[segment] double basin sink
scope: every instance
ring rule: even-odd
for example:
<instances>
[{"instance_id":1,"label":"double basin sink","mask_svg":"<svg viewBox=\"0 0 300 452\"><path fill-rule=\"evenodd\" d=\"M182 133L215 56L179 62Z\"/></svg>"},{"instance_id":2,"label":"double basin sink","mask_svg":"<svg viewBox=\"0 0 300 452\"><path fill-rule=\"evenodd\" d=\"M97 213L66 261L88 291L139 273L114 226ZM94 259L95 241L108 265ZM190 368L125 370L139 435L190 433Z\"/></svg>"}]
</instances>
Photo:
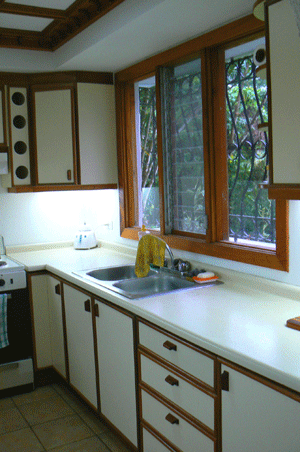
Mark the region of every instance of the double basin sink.
<instances>
[{"instance_id":1,"label":"double basin sink","mask_svg":"<svg viewBox=\"0 0 300 452\"><path fill-rule=\"evenodd\" d=\"M161 270L157 272L152 270L151 269L146 277L138 278L135 273L135 265L124 265L122 266L118 266L79 271L74 273L84 279L102 286L128 298L132 299L141 298L154 295L172 292L185 289L193 289L202 287L192 281L188 280L180 275L180 273L176 274L171 272Z\"/></svg>"}]
</instances>

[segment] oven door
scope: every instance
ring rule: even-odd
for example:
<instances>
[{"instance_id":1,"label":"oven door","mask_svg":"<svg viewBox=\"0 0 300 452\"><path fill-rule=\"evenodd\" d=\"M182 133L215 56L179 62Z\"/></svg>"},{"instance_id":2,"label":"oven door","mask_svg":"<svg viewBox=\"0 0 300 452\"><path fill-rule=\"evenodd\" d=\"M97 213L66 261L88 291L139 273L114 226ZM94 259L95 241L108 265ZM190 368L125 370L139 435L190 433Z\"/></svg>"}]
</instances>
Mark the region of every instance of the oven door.
<instances>
[{"instance_id":1,"label":"oven door","mask_svg":"<svg viewBox=\"0 0 300 452\"><path fill-rule=\"evenodd\" d=\"M24 360L32 357L32 342L31 319L31 314L28 290L26 289L18 289L13 291L7 292L9 298L7 302L7 326L9 345L6 347L0 349L0 365L13 362Z\"/></svg>"}]
</instances>

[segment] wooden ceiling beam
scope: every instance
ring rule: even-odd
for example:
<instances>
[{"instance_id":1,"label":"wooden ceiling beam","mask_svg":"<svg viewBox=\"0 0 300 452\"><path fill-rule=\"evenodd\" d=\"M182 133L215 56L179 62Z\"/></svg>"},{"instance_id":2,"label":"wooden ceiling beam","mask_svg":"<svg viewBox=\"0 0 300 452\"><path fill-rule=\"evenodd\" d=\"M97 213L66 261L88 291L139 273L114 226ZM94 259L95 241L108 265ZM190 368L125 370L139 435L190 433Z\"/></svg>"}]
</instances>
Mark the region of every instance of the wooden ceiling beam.
<instances>
[{"instance_id":1,"label":"wooden ceiling beam","mask_svg":"<svg viewBox=\"0 0 300 452\"><path fill-rule=\"evenodd\" d=\"M21 5L10 3L6 3L0 2L0 13L14 14L19 15L24 15L29 16L40 17L60 20L65 19L68 17L66 12L62 10L48 8L28 6L29 5Z\"/></svg>"}]
</instances>

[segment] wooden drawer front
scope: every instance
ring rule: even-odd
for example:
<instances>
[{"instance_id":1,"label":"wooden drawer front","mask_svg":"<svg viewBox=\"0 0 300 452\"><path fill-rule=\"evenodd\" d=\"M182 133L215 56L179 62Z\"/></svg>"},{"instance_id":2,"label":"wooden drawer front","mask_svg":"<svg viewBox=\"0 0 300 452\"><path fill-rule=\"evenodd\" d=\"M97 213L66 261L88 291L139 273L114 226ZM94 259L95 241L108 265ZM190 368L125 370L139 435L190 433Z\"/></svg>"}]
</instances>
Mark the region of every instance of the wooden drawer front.
<instances>
[{"instance_id":1,"label":"wooden drawer front","mask_svg":"<svg viewBox=\"0 0 300 452\"><path fill-rule=\"evenodd\" d=\"M139 325L139 340L141 345L152 351L166 360L182 369L208 385L214 388L214 360L198 351L173 339L166 335L140 322ZM165 348L172 345L176 346L176 350Z\"/></svg>"},{"instance_id":2,"label":"wooden drawer front","mask_svg":"<svg viewBox=\"0 0 300 452\"><path fill-rule=\"evenodd\" d=\"M163 367L142 355L141 356L141 380L184 410L214 431L214 399L186 381ZM176 379L173 382L172 378Z\"/></svg>"},{"instance_id":3,"label":"wooden drawer front","mask_svg":"<svg viewBox=\"0 0 300 452\"><path fill-rule=\"evenodd\" d=\"M214 442L208 437L202 433L182 418L175 412L171 410L145 391L142 390L142 417L147 422L164 437L182 451L187 452L193 452L197 451L206 452L214 452ZM170 421L166 419L170 417ZM174 421L178 423L170 423Z\"/></svg>"},{"instance_id":4,"label":"wooden drawer front","mask_svg":"<svg viewBox=\"0 0 300 452\"><path fill-rule=\"evenodd\" d=\"M157 439L149 432L144 428L143 429L143 452L170 452L171 449L170 449L166 447Z\"/></svg>"}]
</instances>

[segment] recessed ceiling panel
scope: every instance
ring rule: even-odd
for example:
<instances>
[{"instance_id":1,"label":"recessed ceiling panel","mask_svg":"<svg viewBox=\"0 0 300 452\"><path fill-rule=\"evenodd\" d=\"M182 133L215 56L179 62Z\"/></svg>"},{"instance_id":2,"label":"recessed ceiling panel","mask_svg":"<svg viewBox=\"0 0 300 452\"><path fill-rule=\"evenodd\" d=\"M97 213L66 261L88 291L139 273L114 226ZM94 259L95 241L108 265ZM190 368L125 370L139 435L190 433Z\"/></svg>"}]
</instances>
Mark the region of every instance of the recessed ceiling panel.
<instances>
[{"instance_id":1,"label":"recessed ceiling panel","mask_svg":"<svg viewBox=\"0 0 300 452\"><path fill-rule=\"evenodd\" d=\"M71 5L74 3L74 0L13 0L9 2L11 3L21 5L26 5L30 6L48 8L65 10Z\"/></svg>"},{"instance_id":2,"label":"recessed ceiling panel","mask_svg":"<svg viewBox=\"0 0 300 452\"><path fill-rule=\"evenodd\" d=\"M52 22L52 19L48 19L37 17L26 16L9 14L0 14L0 28L8 29L33 31L40 32Z\"/></svg>"}]
</instances>

